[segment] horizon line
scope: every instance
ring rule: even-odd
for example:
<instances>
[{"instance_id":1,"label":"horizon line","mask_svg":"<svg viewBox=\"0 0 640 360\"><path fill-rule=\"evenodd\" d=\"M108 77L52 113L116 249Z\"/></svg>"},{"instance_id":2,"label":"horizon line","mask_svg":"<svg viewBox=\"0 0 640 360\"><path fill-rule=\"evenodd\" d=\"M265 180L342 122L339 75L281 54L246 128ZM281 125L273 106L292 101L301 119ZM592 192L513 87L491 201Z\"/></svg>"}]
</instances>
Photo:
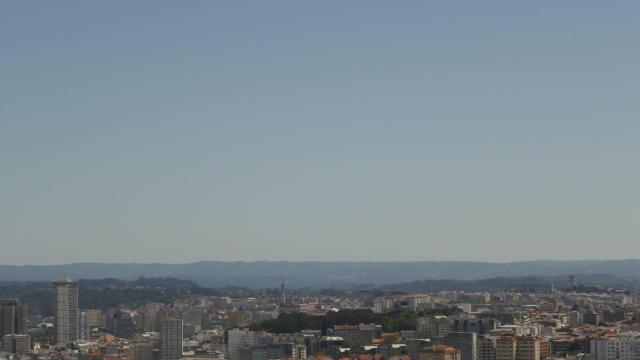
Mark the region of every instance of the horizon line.
<instances>
[{"instance_id":1,"label":"horizon line","mask_svg":"<svg viewBox=\"0 0 640 360\"><path fill-rule=\"evenodd\" d=\"M288 263L296 264L311 263L369 263L405 263L409 264L422 263L460 263L493 264L536 263L537 262L612 262L635 261L640 261L640 258L631 258L599 259L588 258L582 259L542 259L501 261L481 260L265 260L199 260L184 262L151 262L131 261L113 262L89 261L62 263L38 264L29 263L27 264L0 264L0 267L33 267L56 266L87 265L191 265L203 263Z\"/></svg>"}]
</instances>

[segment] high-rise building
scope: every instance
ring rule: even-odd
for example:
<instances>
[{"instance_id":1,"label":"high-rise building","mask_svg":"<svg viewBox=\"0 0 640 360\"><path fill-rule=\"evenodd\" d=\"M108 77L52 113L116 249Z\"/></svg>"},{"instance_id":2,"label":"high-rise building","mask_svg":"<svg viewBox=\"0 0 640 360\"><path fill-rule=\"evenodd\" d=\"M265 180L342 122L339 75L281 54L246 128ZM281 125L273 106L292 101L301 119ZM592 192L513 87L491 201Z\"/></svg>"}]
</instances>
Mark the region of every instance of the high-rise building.
<instances>
[{"instance_id":1,"label":"high-rise building","mask_svg":"<svg viewBox=\"0 0 640 360\"><path fill-rule=\"evenodd\" d=\"M183 321L179 319L174 319L169 318L160 320L159 324L161 339L160 360L178 360L182 358L183 344Z\"/></svg>"},{"instance_id":2,"label":"high-rise building","mask_svg":"<svg viewBox=\"0 0 640 360\"><path fill-rule=\"evenodd\" d=\"M196 327L198 330L202 328L203 320L204 315L205 317L205 308L202 306L191 306L183 311L182 318L185 323L189 323Z\"/></svg>"},{"instance_id":3,"label":"high-rise building","mask_svg":"<svg viewBox=\"0 0 640 360\"><path fill-rule=\"evenodd\" d=\"M119 310L114 313L112 321L112 332L114 336L121 338L132 338L134 328L133 319L131 315L128 311Z\"/></svg>"},{"instance_id":4,"label":"high-rise building","mask_svg":"<svg viewBox=\"0 0 640 360\"><path fill-rule=\"evenodd\" d=\"M420 351L418 357L419 360L460 360L460 351L454 348L444 345L433 345L435 346L428 347Z\"/></svg>"},{"instance_id":5,"label":"high-rise building","mask_svg":"<svg viewBox=\"0 0 640 360\"><path fill-rule=\"evenodd\" d=\"M590 311L585 311L583 314L583 323L594 325L596 325L600 323L602 319L601 318L600 314L593 310L588 310Z\"/></svg>"},{"instance_id":6,"label":"high-rise building","mask_svg":"<svg viewBox=\"0 0 640 360\"><path fill-rule=\"evenodd\" d=\"M377 329L377 324L364 324L362 323L358 325L334 325L333 330L333 335L336 336L341 337L349 344L355 346L368 345L372 343L376 335Z\"/></svg>"},{"instance_id":7,"label":"high-rise building","mask_svg":"<svg viewBox=\"0 0 640 360\"><path fill-rule=\"evenodd\" d=\"M9 299L7 300L0 300L0 337L11 334L27 334L27 306L21 303L16 299Z\"/></svg>"},{"instance_id":8,"label":"high-rise building","mask_svg":"<svg viewBox=\"0 0 640 360\"><path fill-rule=\"evenodd\" d=\"M87 312L82 311L81 313L80 311L79 330L79 339L85 340L89 338L90 336L89 317L87 313Z\"/></svg>"},{"instance_id":9,"label":"high-rise building","mask_svg":"<svg viewBox=\"0 0 640 360\"><path fill-rule=\"evenodd\" d=\"M67 344L76 341L79 337L79 321L78 296L78 283L67 279L54 282L54 328L55 344Z\"/></svg>"},{"instance_id":10,"label":"high-rise building","mask_svg":"<svg viewBox=\"0 0 640 360\"><path fill-rule=\"evenodd\" d=\"M410 359L419 359L419 352L423 349L428 347L432 345L430 340L426 339L418 339L412 338L414 339L405 339L405 348Z\"/></svg>"},{"instance_id":11,"label":"high-rise building","mask_svg":"<svg viewBox=\"0 0 640 360\"><path fill-rule=\"evenodd\" d=\"M90 310L85 310L85 312L87 316L88 324L89 328L99 328L104 326L104 315L102 311L98 309L88 309Z\"/></svg>"},{"instance_id":12,"label":"high-rise building","mask_svg":"<svg viewBox=\"0 0 640 360\"><path fill-rule=\"evenodd\" d=\"M284 279L281 284L281 304L284 305L286 304L286 293Z\"/></svg>"},{"instance_id":13,"label":"high-rise building","mask_svg":"<svg viewBox=\"0 0 640 360\"><path fill-rule=\"evenodd\" d=\"M154 331L154 325L156 322L156 318L158 309L149 307L142 308L144 309L139 310L135 318L135 324L136 328L140 333L145 332Z\"/></svg>"},{"instance_id":14,"label":"high-rise building","mask_svg":"<svg viewBox=\"0 0 640 360\"><path fill-rule=\"evenodd\" d=\"M477 334L473 332L451 332L441 339L443 340L440 342L456 349L460 351L461 360L477 360Z\"/></svg>"},{"instance_id":15,"label":"high-rise building","mask_svg":"<svg viewBox=\"0 0 640 360\"><path fill-rule=\"evenodd\" d=\"M2 349L3 351L15 354L21 354L29 352L30 348L30 336L25 334L10 334L2 336L2 341L3 345Z\"/></svg>"},{"instance_id":16,"label":"high-rise building","mask_svg":"<svg viewBox=\"0 0 640 360\"><path fill-rule=\"evenodd\" d=\"M496 341L496 360L515 360L516 350L516 339L512 336L500 336Z\"/></svg>"},{"instance_id":17,"label":"high-rise building","mask_svg":"<svg viewBox=\"0 0 640 360\"><path fill-rule=\"evenodd\" d=\"M249 329L241 329L235 328L228 331L228 335L227 350L229 358L235 358L240 350L240 349L245 348L250 348L256 345L256 334L252 331L247 330Z\"/></svg>"},{"instance_id":18,"label":"high-rise building","mask_svg":"<svg viewBox=\"0 0 640 360\"><path fill-rule=\"evenodd\" d=\"M439 338L443 337L447 335L449 331L449 319L445 316L430 316L428 317L423 317L418 319L416 329L417 334L416 336L420 338Z\"/></svg>"},{"instance_id":19,"label":"high-rise building","mask_svg":"<svg viewBox=\"0 0 640 360\"><path fill-rule=\"evenodd\" d=\"M539 354L540 359L546 359L551 356L550 347L550 339L548 338L540 338L539 341L539 348L540 356Z\"/></svg>"},{"instance_id":20,"label":"high-rise building","mask_svg":"<svg viewBox=\"0 0 640 360\"><path fill-rule=\"evenodd\" d=\"M249 351L241 351L241 355L237 356L239 360L243 358L242 354L243 355L248 358L248 356L245 356L250 354L250 360L259 360L282 359L294 359L296 354L294 354L295 348L293 344L287 343L282 344L273 344L257 346L247 350Z\"/></svg>"},{"instance_id":21,"label":"high-rise building","mask_svg":"<svg viewBox=\"0 0 640 360\"><path fill-rule=\"evenodd\" d=\"M590 343L591 350L590 352L595 360L634 360L640 358L640 338L635 333L632 332L628 333L619 333L616 337L612 337L597 339L593 339Z\"/></svg>"},{"instance_id":22,"label":"high-rise building","mask_svg":"<svg viewBox=\"0 0 640 360\"><path fill-rule=\"evenodd\" d=\"M292 358L299 360L306 360L307 358L307 349L305 345L295 345L293 349Z\"/></svg>"},{"instance_id":23,"label":"high-rise building","mask_svg":"<svg viewBox=\"0 0 640 360\"><path fill-rule=\"evenodd\" d=\"M136 343L129 347L129 352L128 356L130 360L153 360L153 347L151 343Z\"/></svg>"},{"instance_id":24,"label":"high-rise building","mask_svg":"<svg viewBox=\"0 0 640 360\"><path fill-rule=\"evenodd\" d=\"M575 327L579 326L583 324L583 313L582 313L578 311L571 311L569 314L569 326L571 327Z\"/></svg>"},{"instance_id":25,"label":"high-rise building","mask_svg":"<svg viewBox=\"0 0 640 360\"><path fill-rule=\"evenodd\" d=\"M409 309L414 310L428 308L432 308L432 300L430 295L424 294L415 294L406 296L407 305Z\"/></svg>"},{"instance_id":26,"label":"high-rise building","mask_svg":"<svg viewBox=\"0 0 640 360\"><path fill-rule=\"evenodd\" d=\"M484 334L491 330L495 329L499 326L499 322L497 319L487 318L480 319L472 315L464 314L460 314L449 318L450 327L450 331L461 332L475 332L479 334Z\"/></svg>"},{"instance_id":27,"label":"high-rise building","mask_svg":"<svg viewBox=\"0 0 640 360\"><path fill-rule=\"evenodd\" d=\"M178 313L175 308L162 308L155 312L155 318L154 323L152 327L154 332L159 332L160 330L160 322L165 319L177 319L179 318Z\"/></svg>"},{"instance_id":28,"label":"high-rise building","mask_svg":"<svg viewBox=\"0 0 640 360\"><path fill-rule=\"evenodd\" d=\"M225 328L230 329L239 328L245 326L248 322L247 316L244 312L235 310L227 313L227 318L225 322Z\"/></svg>"},{"instance_id":29,"label":"high-rise building","mask_svg":"<svg viewBox=\"0 0 640 360\"><path fill-rule=\"evenodd\" d=\"M478 338L477 354L478 360L496 360L496 338L487 336L483 336Z\"/></svg>"},{"instance_id":30,"label":"high-rise building","mask_svg":"<svg viewBox=\"0 0 640 360\"><path fill-rule=\"evenodd\" d=\"M540 360L540 338L536 336L520 336L516 337L510 336L502 336L496 340L496 360Z\"/></svg>"},{"instance_id":31,"label":"high-rise building","mask_svg":"<svg viewBox=\"0 0 640 360\"><path fill-rule=\"evenodd\" d=\"M388 298L380 297L381 298L377 298L373 299L373 312L378 313L384 313L389 311L393 309L394 304L393 300Z\"/></svg>"},{"instance_id":32,"label":"high-rise building","mask_svg":"<svg viewBox=\"0 0 640 360\"><path fill-rule=\"evenodd\" d=\"M516 339L516 360L540 360L540 338L533 336L523 336Z\"/></svg>"}]
</instances>

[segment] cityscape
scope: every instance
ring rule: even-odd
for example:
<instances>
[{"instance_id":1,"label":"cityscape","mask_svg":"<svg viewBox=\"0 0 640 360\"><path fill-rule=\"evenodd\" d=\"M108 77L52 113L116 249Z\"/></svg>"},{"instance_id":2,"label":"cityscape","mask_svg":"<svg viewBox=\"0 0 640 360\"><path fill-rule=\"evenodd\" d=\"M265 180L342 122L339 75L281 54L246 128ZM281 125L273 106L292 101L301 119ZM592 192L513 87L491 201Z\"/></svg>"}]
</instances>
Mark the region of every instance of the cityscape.
<instances>
[{"instance_id":1,"label":"cityscape","mask_svg":"<svg viewBox=\"0 0 640 360\"><path fill-rule=\"evenodd\" d=\"M640 360L640 19L640 0L395 0L0 0L0 360Z\"/></svg>"},{"instance_id":2,"label":"cityscape","mask_svg":"<svg viewBox=\"0 0 640 360\"><path fill-rule=\"evenodd\" d=\"M640 357L640 294L633 281L619 288L580 284L580 277L572 274L556 284L547 282L533 290L524 281L520 287L495 291L443 291L424 293L390 290L383 287L346 289L314 288L289 289L284 281L278 288L256 289L238 287L204 288L190 281L167 278L140 278L134 281L61 279L54 282L26 282L21 286L0 286L2 296L10 292L23 294L27 299L7 298L0 302L0 333L2 340L0 355L3 359L29 359L192 360L346 359L491 360L543 360L547 359L632 360ZM32 295L44 293L51 293L47 300ZM106 299L108 293L118 294L113 299Z\"/></svg>"}]
</instances>

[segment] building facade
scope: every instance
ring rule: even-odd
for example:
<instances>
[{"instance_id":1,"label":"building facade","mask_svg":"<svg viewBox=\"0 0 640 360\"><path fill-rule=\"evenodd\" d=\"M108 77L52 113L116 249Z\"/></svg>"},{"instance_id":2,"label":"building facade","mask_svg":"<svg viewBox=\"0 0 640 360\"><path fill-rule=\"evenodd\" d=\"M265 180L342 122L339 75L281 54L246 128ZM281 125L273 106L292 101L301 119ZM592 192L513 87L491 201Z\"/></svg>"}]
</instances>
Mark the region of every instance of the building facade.
<instances>
[{"instance_id":1,"label":"building facade","mask_svg":"<svg viewBox=\"0 0 640 360\"><path fill-rule=\"evenodd\" d=\"M54 282L54 289L53 293L54 297L54 335L56 344L69 344L79 339L79 324L80 322L78 304L78 283L65 278L64 280Z\"/></svg>"},{"instance_id":2,"label":"building facade","mask_svg":"<svg viewBox=\"0 0 640 360\"><path fill-rule=\"evenodd\" d=\"M14 299L10 299L8 300L0 300L0 337L12 334L27 334L27 306Z\"/></svg>"},{"instance_id":3,"label":"building facade","mask_svg":"<svg viewBox=\"0 0 640 360\"><path fill-rule=\"evenodd\" d=\"M26 353L30 351L30 336L25 334L10 334L2 337L2 342L3 344L2 351L11 353L16 354L21 354Z\"/></svg>"},{"instance_id":4,"label":"building facade","mask_svg":"<svg viewBox=\"0 0 640 360\"><path fill-rule=\"evenodd\" d=\"M422 338L440 338L446 336L449 332L449 319L445 316L430 316L428 317L422 317L417 320L416 331L416 336Z\"/></svg>"},{"instance_id":5,"label":"building facade","mask_svg":"<svg viewBox=\"0 0 640 360\"><path fill-rule=\"evenodd\" d=\"M181 359L183 350L183 321L179 319L163 319L159 321L161 343L160 352L160 360L177 360Z\"/></svg>"},{"instance_id":6,"label":"building facade","mask_svg":"<svg viewBox=\"0 0 640 360\"><path fill-rule=\"evenodd\" d=\"M460 351L454 348L444 345L436 345L424 349L419 352L418 360L460 360Z\"/></svg>"},{"instance_id":7,"label":"building facade","mask_svg":"<svg viewBox=\"0 0 640 360\"><path fill-rule=\"evenodd\" d=\"M477 360L477 334L473 332L450 332L444 337L443 337L441 342L460 351L461 360Z\"/></svg>"},{"instance_id":8,"label":"building facade","mask_svg":"<svg viewBox=\"0 0 640 360\"><path fill-rule=\"evenodd\" d=\"M591 353L595 360L635 360L640 359L640 337L634 333L622 333L615 337L596 339L591 340Z\"/></svg>"}]
</instances>

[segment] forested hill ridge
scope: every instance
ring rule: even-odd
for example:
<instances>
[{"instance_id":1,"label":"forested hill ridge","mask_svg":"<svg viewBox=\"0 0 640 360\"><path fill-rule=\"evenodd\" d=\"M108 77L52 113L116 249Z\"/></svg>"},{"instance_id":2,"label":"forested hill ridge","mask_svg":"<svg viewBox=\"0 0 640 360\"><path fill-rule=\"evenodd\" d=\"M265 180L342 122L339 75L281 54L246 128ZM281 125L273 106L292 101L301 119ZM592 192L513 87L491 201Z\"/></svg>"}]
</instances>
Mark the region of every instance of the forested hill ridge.
<instances>
[{"instance_id":1,"label":"forested hill ridge","mask_svg":"<svg viewBox=\"0 0 640 360\"><path fill-rule=\"evenodd\" d=\"M415 292L432 293L444 291L491 292L509 290L524 292L548 292L551 288L558 289L566 289L570 286L568 276L535 276L513 277L499 277L486 279L466 280L441 279L437 280L424 280L378 286L371 284L360 284L359 289L373 289L378 288L390 291L405 292ZM625 289L636 282L633 277L620 277L609 274L576 275L576 290L581 290L595 292L606 291L610 288ZM352 286L338 288L353 288Z\"/></svg>"},{"instance_id":2,"label":"forested hill ridge","mask_svg":"<svg viewBox=\"0 0 640 360\"><path fill-rule=\"evenodd\" d=\"M131 281L126 281L112 278L102 279L79 280L79 304L81 308L95 308L104 310L122 305L139 306L150 302L169 303L189 295L216 295L221 290L203 288L190 281L168 278L141 278ZM29 306L31 312L45 315L51 313L53 302L53 282L38 281L40 282L0 282L0 298L18 298Z\"/></svg>"},{"instance_id":3,"label":"forested hill ridge","mask_svg":"<svg viewBox=\"0 0 640 360\"><path fill-rule=\"evenodd\" d=\"M98 309L105 310L122 306L133 308L149 303L158 303L171 304L180 299L184 299L193 296L228 296L236 298L241 298L265 296L274 297L280 296L280 289L276 288L268 289L253 289L242 287L231 287L209 288L201 286L192 281L167 277L157 278L140 277L134 280L123 280L111 278L99 279L78 279L79 291L79 306L83 309ZM49 281L0 281L0 299L9 298L17 298L28 305L31 313L46 315L51 313L53 302L53 283ZM342 293L339 289L333 292Z\"/></svg>"},{"instance_id":4,"label":"forested hill ridge","mask_svg":"<svg viewBox=\"0 0 640 360\"><path fill-rule=\"evenodd\" d=\"M204 287L236 286L253 288L278 287L284 277L288 288L337 286L351 284L363 284L382 285L404 283L415 281L448 279L455 280L473 280L495 278L503 276L516 277L535 276L550 277L571 274L583 275L604 274L630 278L640 275L640 259L623 260L538 261L529 261L502 263L451 261L397 262L303 262L272 261L238 262L207 261L184 264L98 263L81 263L62 265L41 265L18 266L0 265L0 281L50 281L65 277L76 279L90 279L113 278L124 280L134 280L141 276L150 277L169 277L192 281Z\"/></svg>"},{"instance_id":5,"label":"forested hill ridge","mask_svg":"<svg viewBox=\"0 0 640 360\"><path fill-rule=\"evenodd\" d=\"M235 298L260 297L264 296L278 298L281 294L279 287L268 287L257 289L242 287L203 287L192 281L166 277L162 278L151 278L141 277L134 280L123 280L110 278L102 279L79 279L79 304L81 308L95 308L105 310L122 306L136 307L151 302L170 304L177 300L196 295L215 296L229 296ZM556 289L566 288L568 284L565 275L561 277L503 277L473 280L425 280L379 286L368 284L357 284L346 286L325 288L309 287L286 290L292 295L325 296L353 296L360 291L384 290L399 294L420 292L427 293L442 291L480 291L495 292L507 290L525 292L548 292L552 283ZM51 314L53 285L51 281L0 281L0 298L18 298L29 306L32 313L43 314ZM576 278L578 283L576 290L587 290L591 292L605 292L617 289L627 289L630 283L628 279L609 275L585 275Z\"/></svg>"}]
</instances>

